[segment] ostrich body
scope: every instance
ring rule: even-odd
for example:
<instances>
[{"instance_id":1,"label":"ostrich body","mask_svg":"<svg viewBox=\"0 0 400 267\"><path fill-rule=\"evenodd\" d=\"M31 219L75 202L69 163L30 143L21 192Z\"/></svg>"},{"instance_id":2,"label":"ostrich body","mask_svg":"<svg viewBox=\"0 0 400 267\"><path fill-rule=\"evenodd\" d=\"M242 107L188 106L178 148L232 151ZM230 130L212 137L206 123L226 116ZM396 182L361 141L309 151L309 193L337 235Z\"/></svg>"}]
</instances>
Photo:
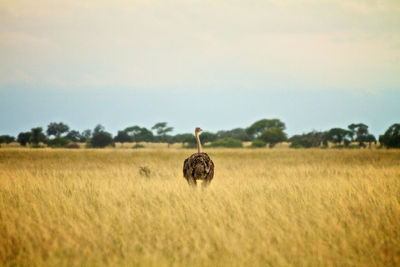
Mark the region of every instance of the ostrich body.
<instances>
[{"instance_id":1,"label":"ostrich body","mask_svg":"<svg viewBox=\"0 0 400 267\"><path fill-rule=\"evenodd\" d=\"M197 184L197 180L203 180L203 186L205 187L210 184L211 180L213 179L214 173L214 163L206 153L202 152L201 143L199 137L199 132L203 130L198 127L195 130L196 139L197 141L198 153L193 154L184 161L183 174L189 185L196 186Z\"/></svg>"}]
</instances>

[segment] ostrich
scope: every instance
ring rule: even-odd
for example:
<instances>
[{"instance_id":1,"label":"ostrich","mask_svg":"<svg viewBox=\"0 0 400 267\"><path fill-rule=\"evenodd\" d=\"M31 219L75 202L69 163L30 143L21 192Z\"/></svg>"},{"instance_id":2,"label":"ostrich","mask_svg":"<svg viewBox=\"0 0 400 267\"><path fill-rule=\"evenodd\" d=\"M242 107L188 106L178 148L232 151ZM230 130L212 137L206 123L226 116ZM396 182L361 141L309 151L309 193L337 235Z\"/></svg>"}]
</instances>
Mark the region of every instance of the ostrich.
<instances>
[{"instance_id":1,"label":"ostrich","mask_svg":"<svg viewBox=\"0 0 400 267\"><path fill-rule=\"evenodd\" d=\"M211 180L213 179L214 173L214 163L207 154L201 151L201 143L199 137L199 132L203 130L199 127L195 127L195 133L197 142L198 152L193 154L184 161L183 174L189 185L194 186L198 185L196 180L204 180L202 184L204 188L205 187L210 184Z\"/></svg>"}]
</instances>

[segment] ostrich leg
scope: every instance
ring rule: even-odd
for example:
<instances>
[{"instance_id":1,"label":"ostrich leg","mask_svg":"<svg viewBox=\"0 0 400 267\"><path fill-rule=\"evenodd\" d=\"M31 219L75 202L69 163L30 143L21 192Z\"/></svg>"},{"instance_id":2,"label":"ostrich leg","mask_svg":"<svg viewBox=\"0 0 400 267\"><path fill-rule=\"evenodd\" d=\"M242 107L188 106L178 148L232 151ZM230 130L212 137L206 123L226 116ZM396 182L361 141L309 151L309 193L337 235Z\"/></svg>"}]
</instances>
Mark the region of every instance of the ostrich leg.
<instances>
[{"instance_id":1,"label":"ostrich leg","mask_svg":"<svg viewBox=\"0 0 400 267\"><path fill-rule=\"evenodd\" d=\"M190 186L195 187L197 186L197 181L192 177L191 177L187 179L187 181Z\"/></svg>"},{"instance_id":2,"label":"ostrich leg","mask_svg":"<svg viewBox=\"0 0 400 267\"><path fill-rule=\"evenodd\" d=\"M202 187L205 188L210 184L212 179L205 179L202 184Z\"/></svg>"}]
</instances>

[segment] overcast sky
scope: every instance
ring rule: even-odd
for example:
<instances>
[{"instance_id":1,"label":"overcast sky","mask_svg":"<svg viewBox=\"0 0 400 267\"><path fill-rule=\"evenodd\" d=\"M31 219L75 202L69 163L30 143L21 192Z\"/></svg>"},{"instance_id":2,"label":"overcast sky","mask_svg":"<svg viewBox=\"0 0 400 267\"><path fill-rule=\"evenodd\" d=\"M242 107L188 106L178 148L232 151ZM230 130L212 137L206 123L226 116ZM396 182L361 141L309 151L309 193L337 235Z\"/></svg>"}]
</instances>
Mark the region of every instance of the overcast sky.
<instances>
[{"instance_id":1,"label":"overcast sky","mask_svg":"<svg viewBox=\"0 0 400 267\"><path fill-rule=\"evenodd\" d=\"M99 122L113 133L128 126L136 124L149 127L160 121L166 121L175 128L174 133L192 132L196 125L211 131L247 126L260 118L279 118L285 122L289 134L328 129L332 127L345 127L352 122L365 122L374 134L382 134L393 122L400 122L400 2L396 0L349 0L193 1L62 1L0 0L0 134L16 134L36 126L46 127L51 121L63 121L78 130L92 128Z\"/></svg>"}]
</instances>

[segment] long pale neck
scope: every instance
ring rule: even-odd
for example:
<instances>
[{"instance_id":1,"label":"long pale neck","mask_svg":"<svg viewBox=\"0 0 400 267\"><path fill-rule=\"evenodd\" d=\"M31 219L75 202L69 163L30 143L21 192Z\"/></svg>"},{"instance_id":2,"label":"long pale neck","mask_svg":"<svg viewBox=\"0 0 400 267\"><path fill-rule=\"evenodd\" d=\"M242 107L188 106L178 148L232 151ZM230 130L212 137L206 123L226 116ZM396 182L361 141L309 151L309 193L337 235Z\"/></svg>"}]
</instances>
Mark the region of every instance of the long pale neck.
<instances>
[{"instance_id":1,"label":"long pale neck","mask_svg":"<svg viewBox=\"0 0 400 267\"><path fill-rule=\"evenodd\" d=\"M200 140L199 135L198 131L197 133L196 131L196 136L198 151L198 153L201 153L202 149Z\"/></svg>"}]
</instances>

